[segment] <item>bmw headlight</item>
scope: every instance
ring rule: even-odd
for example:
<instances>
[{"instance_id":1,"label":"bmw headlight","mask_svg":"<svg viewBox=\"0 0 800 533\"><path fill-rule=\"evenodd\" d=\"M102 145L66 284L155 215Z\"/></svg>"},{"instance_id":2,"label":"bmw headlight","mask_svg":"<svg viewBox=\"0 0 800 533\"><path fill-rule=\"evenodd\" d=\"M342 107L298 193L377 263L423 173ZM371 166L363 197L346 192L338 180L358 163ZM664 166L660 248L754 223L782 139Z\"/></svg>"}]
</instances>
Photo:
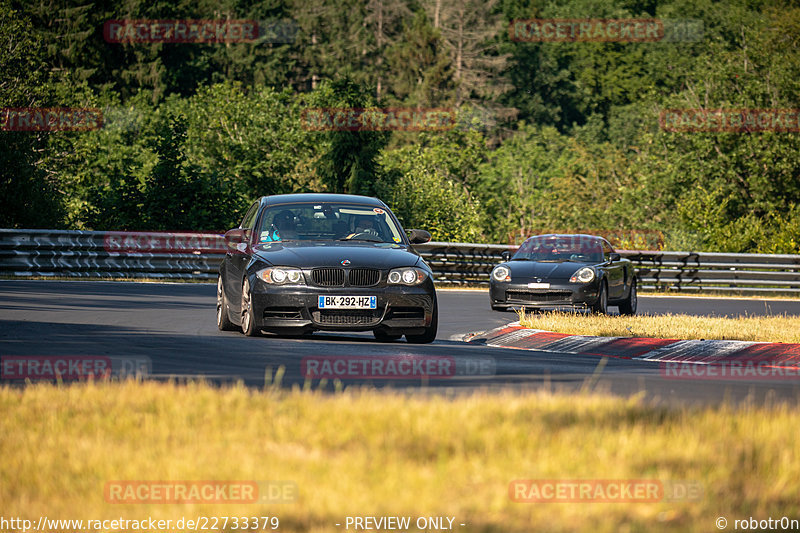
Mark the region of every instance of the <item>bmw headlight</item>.
<instances>
[{"instance_id":1,"label":"bmw headlight","mask_svg":"<svg viewBox=\"0 0 800 533\"><path fill-rule=\"evenodd\" d=\"M588 283L595 279L595 271L591 268L587 267L583 267L575 272L570 278L570 282L575 283Z\"/></svg>"},{"instance_id":2,"label":"bmw headlight","mask_svg":"<svg viewBox=\"0 0 800 533\"><path fill-rule=\"evenodd\" d=\"M492 271L491 276L495 281L502 282L506 282L511 281L510 270L507 266L498 266Z\"/></svg>"},{"instance_id":3,"label":"bmw headlight","mask_svg":"<svg viewBox=\"0 0 800 533\"><path fill-rule=\"evenodd\" d=\"M305 284L304 278L301 270L299 269L287 267L270 267L259 271L258 271L256 275L261 280L269 284L277 285L292 284Z\"/></svg>"},{"instance_id":4,"label":"bmw headlight","mask_svg":"<svg viewBox=\"0 0 800 533\"><path fill-rule=\"evenodd\" d=\"M428 278L428 273L422 269L414 267L408 267L406 268L399 268L393 269L389 272L388 279L388 284L402 284L411 286L420 284Z\"/></svg>"}]
</instances>

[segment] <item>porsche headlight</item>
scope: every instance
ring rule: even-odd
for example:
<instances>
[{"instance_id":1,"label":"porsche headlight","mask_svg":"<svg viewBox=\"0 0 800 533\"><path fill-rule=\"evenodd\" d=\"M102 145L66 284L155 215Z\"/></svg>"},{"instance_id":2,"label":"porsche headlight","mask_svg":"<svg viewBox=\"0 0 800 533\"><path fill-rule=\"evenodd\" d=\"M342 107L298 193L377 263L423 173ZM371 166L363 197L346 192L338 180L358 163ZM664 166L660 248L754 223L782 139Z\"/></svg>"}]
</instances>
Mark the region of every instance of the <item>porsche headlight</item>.
<instances>
[{"instance_id":1,"label":"porsche headlight","mask_svg":"<svg viewBox=\"0 0 800 533\"><path fill-rule=\"evenodd\" d=\"M587 267L583 267L574 273L570 278L570 282L575 283L588 283L595 279L595 271L591 268Z\"/></svg>"},{"instance_id":2,"label":"porsche headlight","mask_svg":"<svg viewBox=\"0 0 800 533\"><path fill-rule=\"evenodd\" d=\"M492 271L491 275L494 280L500 282L506 282L511 281L510 270L507 266L498 266Z\"/></svg>"},{"instance_id":3,"label":"porsche headlight","mask_svg":"<svg viewBox=\"0 0 800 533\"><path fill-rule=\"evenodd\" d=\"M259 271L258 271L256 275L261 280L269 284L277 285L292 284L305 284L304 278L301 270L299 269L287 267L270 267Z\"/></svg>"},{"instance_id":4,"label":"porsche headlight","mask_svg":"<svg viewBox=\"0 0 800 533\"><path fill-rule=\"evenodd\" d=\"M426 280L428 276L428 273L422 269L414 267L409 267L405 268L392 269L389 273L388 278L388 284L402 284L411 286L420 284Z\"/></svg>"}]
</instances>

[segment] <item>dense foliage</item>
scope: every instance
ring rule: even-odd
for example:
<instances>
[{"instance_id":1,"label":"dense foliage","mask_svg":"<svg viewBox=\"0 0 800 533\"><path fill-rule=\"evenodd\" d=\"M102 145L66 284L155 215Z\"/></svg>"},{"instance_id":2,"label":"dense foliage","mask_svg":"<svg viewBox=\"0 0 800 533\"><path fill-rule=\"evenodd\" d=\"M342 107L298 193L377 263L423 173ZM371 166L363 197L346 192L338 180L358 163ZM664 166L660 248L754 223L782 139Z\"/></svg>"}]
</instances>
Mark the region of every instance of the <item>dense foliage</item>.
<instances>
[{"instance_id":1,"label":"dense foliage","mask_svg":"<svg viewBox=\"0 0 800 533\"><path fill-rule=\"evenodd\" d=\"M451 0L132 0L121 3L110 0L0 0L0 107L93 107L103 109L104 127L91 131L25 132L0 130L0 227L154 230L224 230L232 225L258 195L313 191L349 192L379 196L394 208L407 227L425 227L439 240L509 242L538 231L583 231L610 234L619 246L800 254L800 132L670 132L658 125L664 109L800 109L800 8L777 0ZM508 34L511 20L534 18L653 18L700 22L703 34L673 42L516 42ZM105 21L126 19L242 19L264 21L287 32L243 43L110 43L103 36ZM457 128L446 131L312 131L303 127L304 109L344 107L454 108L459 111Z\"/></svg>"}]
</instances>

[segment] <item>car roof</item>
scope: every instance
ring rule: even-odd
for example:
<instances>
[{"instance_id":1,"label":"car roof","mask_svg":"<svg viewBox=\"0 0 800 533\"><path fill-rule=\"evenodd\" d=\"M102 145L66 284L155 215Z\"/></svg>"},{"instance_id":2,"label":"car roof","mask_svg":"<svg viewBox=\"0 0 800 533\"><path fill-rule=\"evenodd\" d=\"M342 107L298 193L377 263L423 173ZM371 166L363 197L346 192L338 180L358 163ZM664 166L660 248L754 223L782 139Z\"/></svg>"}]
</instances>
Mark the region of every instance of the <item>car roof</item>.
<instances>
[{"instance_id":1,"label":"car roof","mask_svg":"<svg viewBox=\"0 0 800 533\"><path fill-rule=\"evenodd\" d=\"M265 196L261 199L262 203L268 206L292 203L334 202L343 203L351 203L381 207L387 207L386 204L377 198L357 195L345 194L319 193L295 193L293 194L288 194Z\"/></svg>"},{"instance_id":2,"label":"car roof","mask_svg":"<svg viewBox=\"0 0 800 533\"><path fill-rule=\"evenodd\" d=\"M534 235L528 238L536 238L577 238L575 237L584 238L589 238L601 240L606 240L602 237L588 234L543 234L541 235Z\"/></svg>"},{"instance_id":3,"label":"car roof","mask_svg":"<svg viewBox=\"0 0 800 533\"><path fill-rule=\"evenodd\" d=\"M595 240L599 242L604 242L611 246L608 240L603 237L595 235L585 234L544 234L540 235L536 235L529 237L526 241L531 239L538 238L560 238L588 240Z\"/></svg>"}]
</instances>

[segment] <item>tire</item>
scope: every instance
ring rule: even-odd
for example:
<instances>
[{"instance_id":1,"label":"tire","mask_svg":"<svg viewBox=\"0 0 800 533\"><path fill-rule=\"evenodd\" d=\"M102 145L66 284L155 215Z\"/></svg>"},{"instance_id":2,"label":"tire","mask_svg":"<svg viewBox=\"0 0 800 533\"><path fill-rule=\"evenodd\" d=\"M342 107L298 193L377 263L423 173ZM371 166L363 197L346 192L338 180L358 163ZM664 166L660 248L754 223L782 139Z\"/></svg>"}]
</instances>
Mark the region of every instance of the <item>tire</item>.
<instances>
[{"instance_id":1,"label":"tire","mask_svg":"<svg viewBox=\"0 0 800 533\"><path fill-rule=\"evenodd\" d=\"M376 340L380 342L390 342L395 341L401 338L403 334L389 334L382 330L373 330L373 334Z\"/></svg>"},{"instance_id":2,"label":"tire","mask_svg":"<svg viewBox=\"0 0 800 533\"><path fill-rule=\"evenodd\" d=\"M245 278L242 289L241 312L241 328L243 333L247 336L258 336L262 333L255 325L256 320L252 308L249 281Z\"/></svg>"},{"instance_id":3,"label":"tire","mask_svg":"<svg viewBox=\"0 0 800 533\"><path fill-rule=\"evenodd\" d=\"M237 326L230 320L229 313L229 307L227 298L225 294L221 274L218 278L217 289L217 325L219 330L224 331L233 331L237 329Z\"/></svg>"},{"instance_id":4,"label":"tire","mask_svg":"<svg viewBox=\"0 0 800 533\"><path fill-rule=\"evenodd\" d=\"M627 315L635 315L637 311L638 301L637 289L637 285L636 278L634 277L631 284L629 291L628 298L619 305L620 314Z\"/></svg>"},{"instance_id":5,"label":"tire","mask_svg":"<svg viewBox=\"0 0 800 533\"><path fill-rule=\"evenodd\" d=\"M598 314L607 314L608 308L608 295L607 286L604 280L601 284L601 288L596 302L592 307L592 312Z\"/></svg>"},{"instance_id":6,"label":"tire","mask_svg":"<svg viewBox=\"0 0 800 533\"><path fill-rule=\"evenodd\" d=\"M438 304L436 299L434 299L433 313L431 325L426 328L424 333L419 335L405 335L407 342L417 344L425 344L433 342L436 338L438 327Z\"/></svg>"}]
</instances>

